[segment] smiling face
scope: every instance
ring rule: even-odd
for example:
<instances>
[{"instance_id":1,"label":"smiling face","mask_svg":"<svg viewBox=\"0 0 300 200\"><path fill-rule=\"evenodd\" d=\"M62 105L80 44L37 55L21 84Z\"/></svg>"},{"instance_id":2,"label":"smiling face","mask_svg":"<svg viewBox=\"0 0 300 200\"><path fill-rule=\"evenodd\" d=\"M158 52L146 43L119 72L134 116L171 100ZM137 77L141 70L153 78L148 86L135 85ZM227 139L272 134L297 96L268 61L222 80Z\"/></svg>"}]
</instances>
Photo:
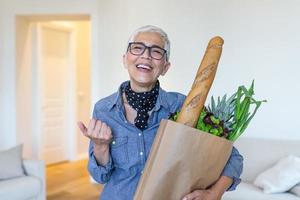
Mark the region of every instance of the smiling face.
<instances>
[{"instance_id":1,"label":"smiling face","mask_svg":"<svg viewBox=\"0 0 300 200\"><path fill-rule=\"evenodd\" d=\"M123 62L125 67L128 71L129 74L131 87L134 91L139 92L150 91L154 86L157 80L160 75L164 75L170 67L170 63L166 59L166 55L160 60L153 59L149 53L149 48L141 55L134 55L127 51L123 57ZM135 37L133 42L140 42L149 47L156 46L164 48L164 41L160 35L160 34L153 32L142 32Z\"/></svg>"}]
</instances>

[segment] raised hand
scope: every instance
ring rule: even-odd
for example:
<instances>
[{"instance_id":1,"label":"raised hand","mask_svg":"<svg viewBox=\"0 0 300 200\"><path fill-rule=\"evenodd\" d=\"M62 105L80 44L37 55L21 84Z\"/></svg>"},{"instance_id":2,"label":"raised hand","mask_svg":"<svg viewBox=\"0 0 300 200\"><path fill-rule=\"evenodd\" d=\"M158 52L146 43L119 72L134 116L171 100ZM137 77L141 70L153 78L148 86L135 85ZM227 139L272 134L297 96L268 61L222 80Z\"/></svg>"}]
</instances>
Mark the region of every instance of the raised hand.
<instances>
[{"instance_id":1,"label":"raised hand","mask_svg":"<svg viewBox=\"0 0 300 200\"><path fill-rule=\"evenodd\" d=\"M89 138L93 141L95 145L104 146L105 146L109 145L113 138L111 128L105 123L95 119L91 119L89 124L88 129L81 121L77 123L80 129L83 134L84 135Z\"/></svg>"},{"instance_id":2,"label":"raised hand","mask_svg":"<svg viewBox=\"0 0 300 200\"><path fill-rule=\"evenodd\" d=\"M105 123L95 119L91 119L89 123L88 129L81 121L78 122L78 126L83 134L84 135L90 139L91 139L94 144L93 149L94 155L99 165L104 165L108 162L109 158L109 145L111 142L113 138L112 132L110 127Z\"/></svg>"}]
</instances>

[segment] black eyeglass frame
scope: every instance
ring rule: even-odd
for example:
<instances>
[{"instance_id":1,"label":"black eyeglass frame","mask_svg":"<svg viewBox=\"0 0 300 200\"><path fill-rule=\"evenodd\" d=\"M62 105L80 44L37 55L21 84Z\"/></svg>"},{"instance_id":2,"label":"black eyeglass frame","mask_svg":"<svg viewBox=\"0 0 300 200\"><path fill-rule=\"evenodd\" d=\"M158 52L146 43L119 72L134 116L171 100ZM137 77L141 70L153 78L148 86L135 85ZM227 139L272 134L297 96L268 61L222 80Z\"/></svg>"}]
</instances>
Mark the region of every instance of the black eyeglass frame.
<instances>
[{"instance_id":1,"label":"black eyeglass frame","mask_svg":"<svg viewBox=\"0 0 300 200\"><path fill-rule=\"evenodd\" d=\"M145 45L143 42L130 42L129 44L128 42L127 52L129 52L134 55L140 56L141 55L145 53L143 52L145 52L147 48L150 56L150 57L156 60L162 60L165 56L167 54L167 50L160 47L156 45L150 46ZM138 53L133 53L131 50L131 45L133 45L134 44L138 44L143 46L144 48L144 50L140 53L136 54ZM152 55L152 48L157 48L163 51L162 57L158 59L159 58L154 58Z\"/></svg>"}]
</instances>

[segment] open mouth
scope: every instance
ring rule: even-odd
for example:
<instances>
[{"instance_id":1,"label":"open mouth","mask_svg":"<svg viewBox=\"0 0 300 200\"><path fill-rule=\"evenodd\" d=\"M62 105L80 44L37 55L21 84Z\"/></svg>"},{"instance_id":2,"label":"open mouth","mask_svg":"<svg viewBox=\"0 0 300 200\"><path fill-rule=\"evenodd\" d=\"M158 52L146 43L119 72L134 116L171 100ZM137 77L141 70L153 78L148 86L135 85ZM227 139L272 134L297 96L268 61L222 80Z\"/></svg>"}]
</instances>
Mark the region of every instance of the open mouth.
<instances>
[{"instance_id":1,"label":"open mouth","mask_svg":"<svg viewBox=\"0 0 300 200\"><path fill-rule=\"evenodd\" d=\"M140 70L145 71L151 71L152 67L150 65L144 64L139 64L135 66Z\"/></svg>"}]
</instances>

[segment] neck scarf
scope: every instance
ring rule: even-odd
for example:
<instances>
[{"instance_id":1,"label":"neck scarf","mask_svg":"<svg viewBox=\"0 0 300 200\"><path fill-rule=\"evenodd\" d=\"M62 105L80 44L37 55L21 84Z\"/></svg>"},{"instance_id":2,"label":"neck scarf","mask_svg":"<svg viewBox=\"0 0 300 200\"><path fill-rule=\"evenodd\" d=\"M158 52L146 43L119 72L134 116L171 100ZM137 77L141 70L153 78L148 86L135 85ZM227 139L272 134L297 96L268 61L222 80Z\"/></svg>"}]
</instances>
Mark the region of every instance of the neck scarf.
<instances>
[{"instance_id":1,"label":"neck scarf","mask_svg":"<svg viewBox=\"0 0 300 200\"><path fill-rule=\"evenodd\" d=\"M145 92L135 92L131 89L130 82L124 89L124 91L128 102L130 106L134 108L137 112L137 116L134 121L136 127L140 129L141 130L145 130L148 126L147 122L148 122L149 115L148 112L152 110L154 107L156 103L159 92L159 81L157 81L154 87L151 91Z\"/></svg>"}]
</instances>

